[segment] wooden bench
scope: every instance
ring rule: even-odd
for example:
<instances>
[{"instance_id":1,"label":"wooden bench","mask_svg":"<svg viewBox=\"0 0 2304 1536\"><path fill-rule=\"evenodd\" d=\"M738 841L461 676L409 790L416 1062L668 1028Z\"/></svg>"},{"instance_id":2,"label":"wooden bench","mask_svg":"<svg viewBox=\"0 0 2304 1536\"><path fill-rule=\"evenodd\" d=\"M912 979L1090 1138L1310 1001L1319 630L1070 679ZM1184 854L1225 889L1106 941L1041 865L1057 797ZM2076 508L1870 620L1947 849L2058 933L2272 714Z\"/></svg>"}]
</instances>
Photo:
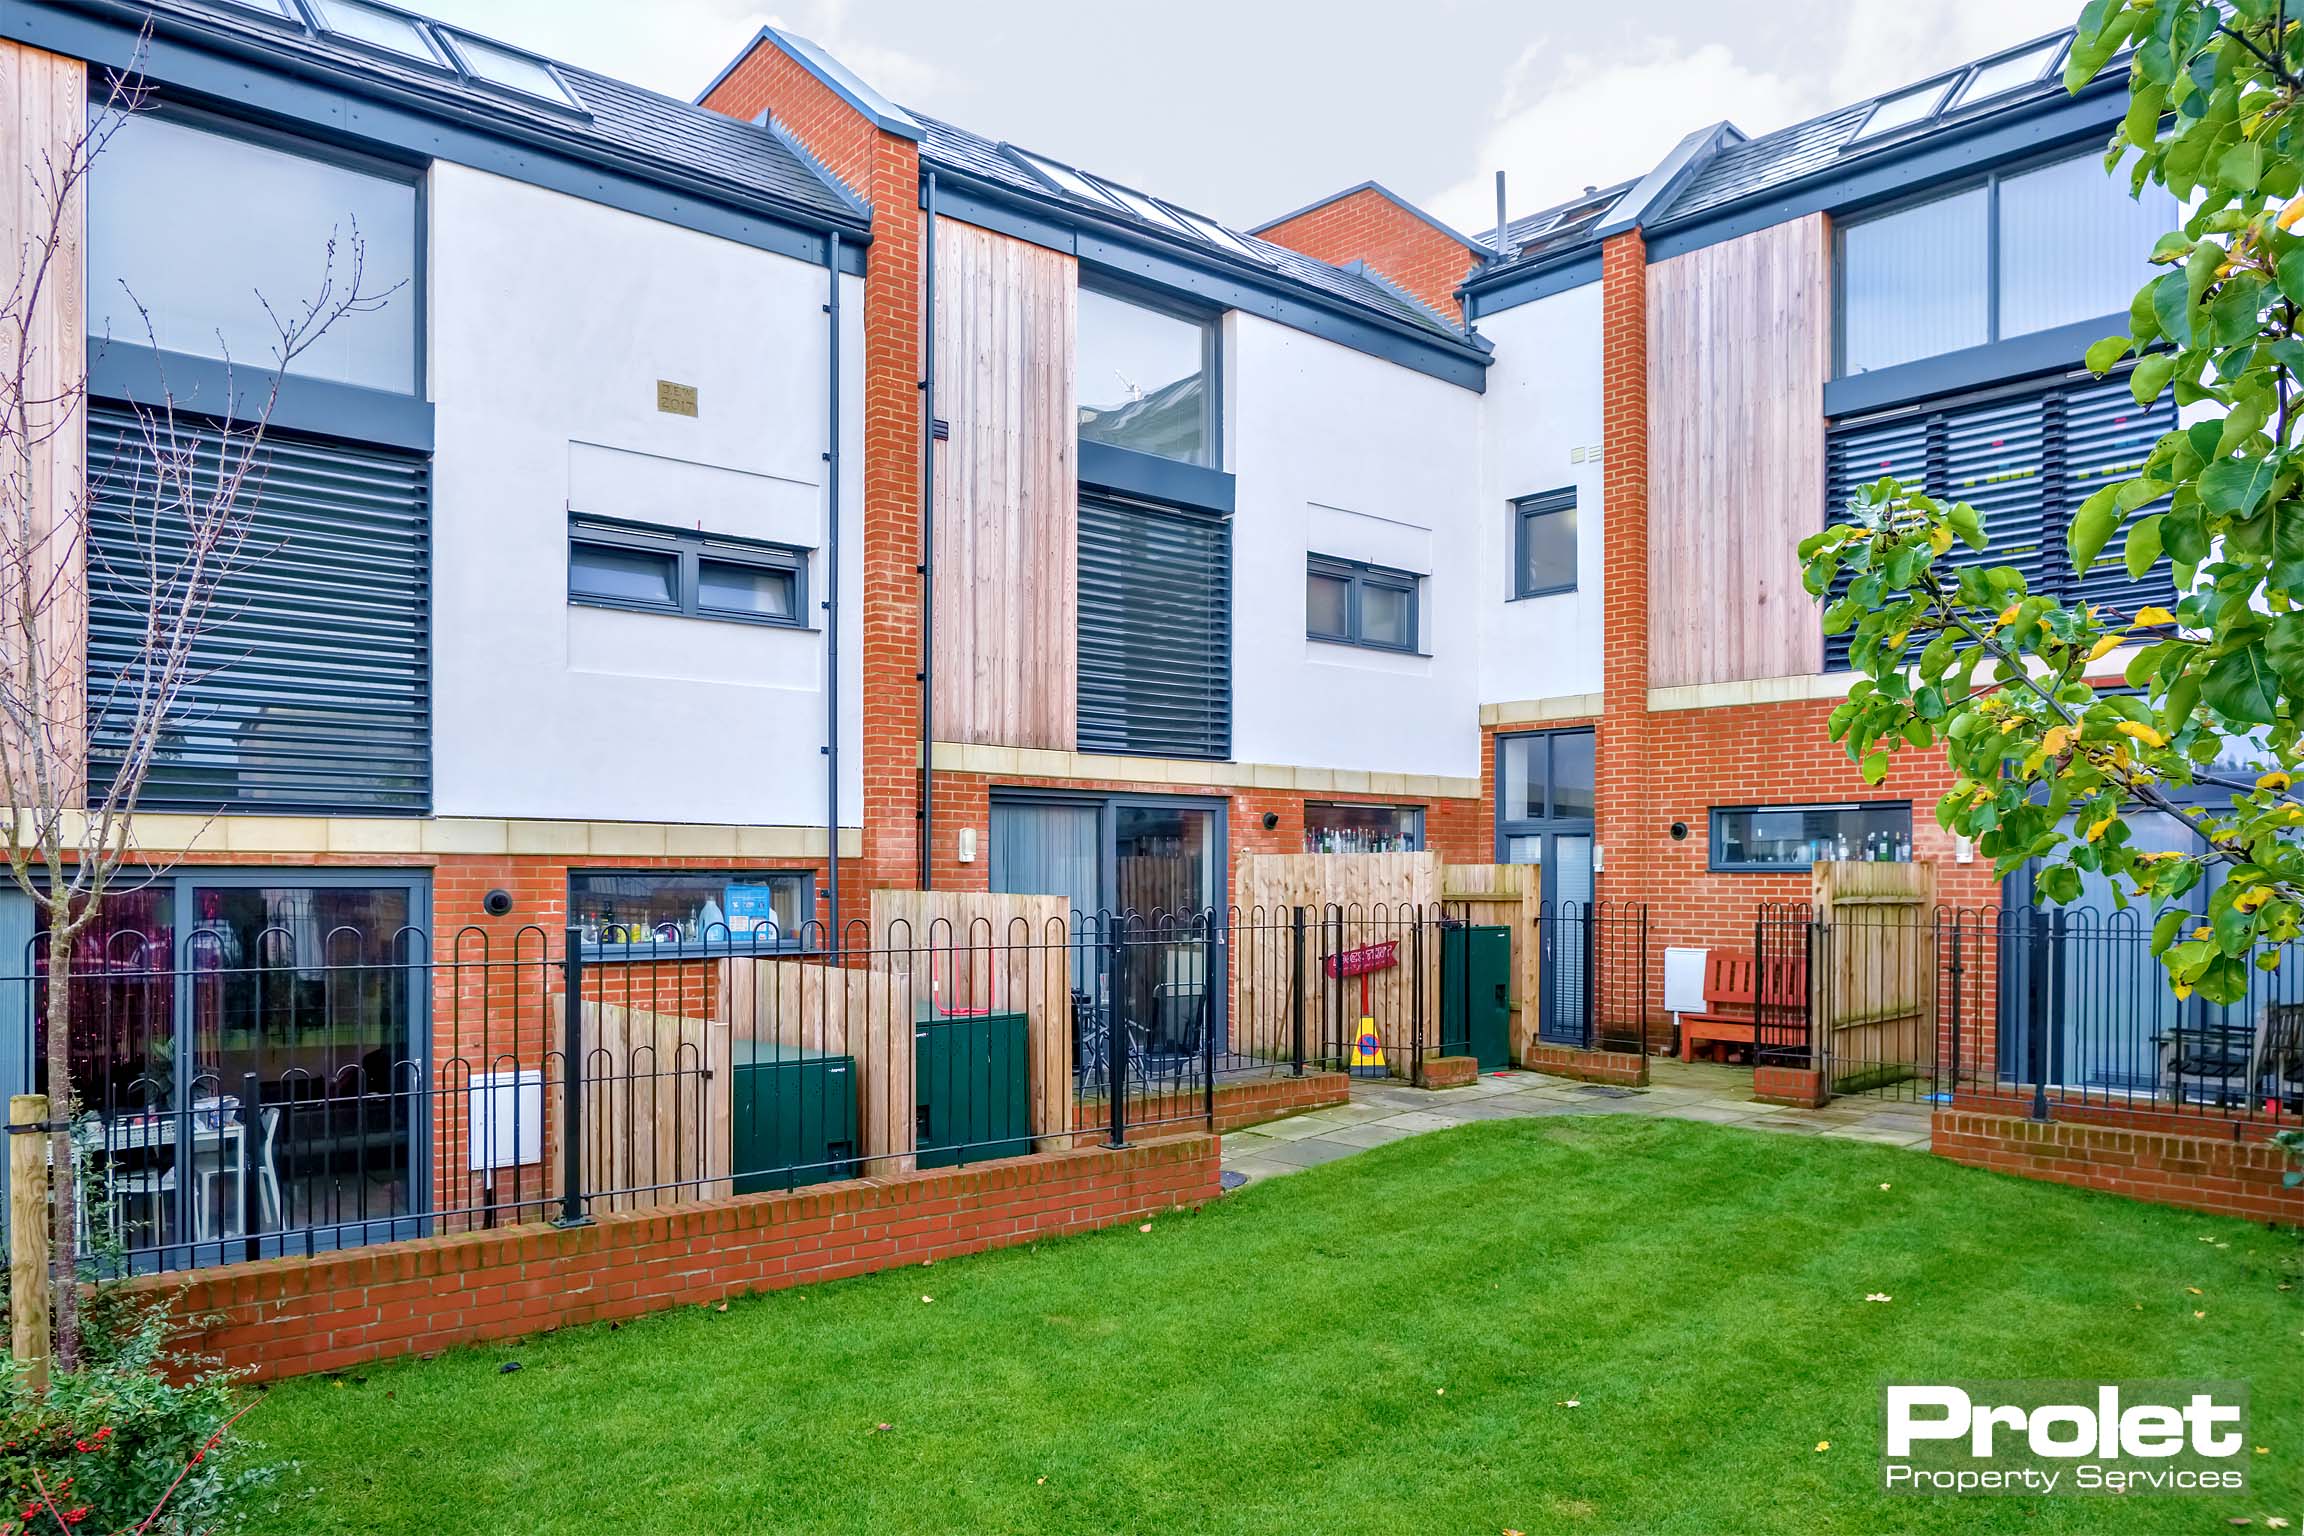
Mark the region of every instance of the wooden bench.
<instances>
[{"instance_id":1,"label":"wooden bench","mask_svg":"<svg viewBox=\"0 0 2304 1536\"><path fill-rule=\"evenodd\" d=\"M1756 1038L1756 973L1759 968L1752 954L1714 950L1707 957L1704 991L1706 1007L1702 1012L1680 1016L1680 1053L1682 1061L1693 1061L1698 1044L1719 1046L1723 1061L1729 1048L1741 1046L1750 1057ZM1805 959L1775 956L1768 962L1765 995L1770 1005L1804 1006L1806 991Z\"/></svg>"}]
</instances>

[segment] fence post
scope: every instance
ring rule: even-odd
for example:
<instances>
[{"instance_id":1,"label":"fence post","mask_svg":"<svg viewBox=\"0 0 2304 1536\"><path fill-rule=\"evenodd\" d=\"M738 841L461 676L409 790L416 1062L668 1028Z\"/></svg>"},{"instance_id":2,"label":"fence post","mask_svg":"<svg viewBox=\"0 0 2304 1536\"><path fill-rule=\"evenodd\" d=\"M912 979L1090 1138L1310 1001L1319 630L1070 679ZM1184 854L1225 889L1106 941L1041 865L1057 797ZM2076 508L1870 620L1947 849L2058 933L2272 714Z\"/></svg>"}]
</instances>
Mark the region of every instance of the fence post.
<instances>
[{"instance_id":1,"label":"fence post","mask_svg":"<svg viewBox=\"0 0 2304 1536\"><path fill-rule=\"evenodd\" d=\"M1594 1050L1600 1037L1598 1013L1601 999L1601 989L1598 974L1598 958L1597 927L1600 920L1598 902L1588 900L1584 905L1583 941L1584 1031L1583 1049Z\"/></svg>"},{"instance_id":2,"label":"fence post","mask_svg":"<svg viewBox=\"0 0 2304 1536\"><path fill-rule=\"evenodd\" d=\"M1293 1075L1301 1078L1306 1072L1307 1050L1305 1005L1306 1001L1306 909L1298 904L1292 908L1292 933L1291 998L1293 1041Z\"/></svg>"},{"instance_id":3,"label":"fence post","mask_svg":"<svg viewBox=\"0 0 2304 1536\"><path fill-rule=\"evenodd\" d=\"M1644 1062L1649 1052L1649 989L1648 906L1643 903L1637 908L1636 939L1639 950L1639 1016L1639 1054Z\"/></svg>"},{"instance_id":4,"label":"fence post","mask_svg":"<svg viewBox=\"0 0 2304 1536\"><path fill-rule=\"evenodd\" d=\"M1949 1095L1943 1065L1939 1064L1935 1093L1940 1102L1948 1102L1958 1091L1962 1045L1961 1034L1964 983L1961 922L1957 914L1947 919L1940 917L1938 923L1949 932L1949 973L1951 981L1951 1000L1948 1047L1950 1059Z\"/></svg>"},{"instance_id":5,"label":"fence post","mask_svg":"<svg viewBox=\"0 0 2304 1536\"><path fill-rule=\"evenodd\" d=\"M1206 1128L1212 1132L1216 1129L1216 1094L1215 1090L1217 1002L1229 993L1229 969L1228 914L1219 910L1212 925L1212 938L1215 952L1211 959L1211 979L1203 1000L1204 1104Z\"/></svg>"},{"instance_id":6,"label":"fence post","mask_svg":"<svg viewBox=\"0 0 2304 1536\"><path fill-rule=\"evenodd\" d=\"M50 1334L49 1151L51 1136L48 1124L49 1102L45 1094L12 1095L9 1106L10 1194L9 1206L11 1354L26 1370L28 1384L36 1394L47 1389Z\"/></svg>"},{"instance_id":7,"label":"fence post","mask_svg":"<svg viewBox=\"0 0 2304 1536\"><path fill-rule=\"evenodd\" d=\"M245 1258L253 1262L262 1256L258 1233L260 1204L255 1184L254 1142L263 1135L259 1080L255 1071L243 1072L241 1100L242 1131L239 1149L240 1164L236 1180Z\"/></svg>"},{"instance_id":8,"label":"fence post","mask_svg":"<svg viewBox=\"0 0 2304 1536\"><path fill-rule=\"evenodd\" d=\"M2038 934L2034 947L2034 975L2041 984L2031 990L2036 1004L2027 1010L2026 1029L2027 1058L2034 1084L2031 1118L2043 1122L2050 1118L2046 1079L2049 1073L2048 1038L2041 1026L2047 1010L2037 1003L2040 992L2053 985L2048 967L2050 960L2061 960L2063 933L2063 913L2059 911L2051 914L2045 927L2036 921L2033 925Z\"/></svg>"},{"instance_id":9,"label":"fence post","mask_svg":"<svg viewBox=\"0 0 2304 1536\"><path fill-rule=\"evenodd\" d=\"M581 930L572 926L565 930L563 1032L563 1108L561 1136L563 1190L560 1214L554 1224L565 1228L590 1224L582 1186L582 1019L584 967Z\"/></svg>"},{"instance_id":10,"label":"fence post","mask_svg":"<svg viewBox=\"0 0 2304 1536\"><path fill-rule=\"evenodd\" d=\"M1125 1148L1126 1122L1125 1102L1128 1047L1125 1013L1127 950L1123 930L1127 918L1114 915L1109 937L1110 953L1107 970L1110 979L1107 1015L1107 1065L1108 1147Z\"/></svg>"}]
</instances>

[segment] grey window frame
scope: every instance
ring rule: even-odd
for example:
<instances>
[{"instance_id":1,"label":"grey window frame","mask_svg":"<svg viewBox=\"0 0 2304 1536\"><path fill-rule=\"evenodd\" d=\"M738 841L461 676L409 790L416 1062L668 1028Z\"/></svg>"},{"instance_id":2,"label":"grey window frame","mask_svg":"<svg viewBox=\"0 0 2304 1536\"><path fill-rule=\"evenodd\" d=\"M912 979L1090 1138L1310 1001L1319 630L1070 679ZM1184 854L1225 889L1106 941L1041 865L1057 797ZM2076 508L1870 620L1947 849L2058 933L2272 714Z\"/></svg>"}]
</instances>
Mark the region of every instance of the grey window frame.
<instances>
[{"instance_id":1,"label":"grey window frame","mask_svg":"<svg viewBox=\"0 0 2304 1536\"><path fill-rule=\"evenodd\" d=\"M1166 294L1083 266L1078 277L1079 286L1109 298L1198 325L1202 335L1203 428L1207 451L1202 467L1221 471L1226 459L1222 428L1221 326L1223 311L1195 305ZM1122 448L1126 452L1145 452Z\"/></svg>"},{"instance_id":2,"label":"grey window frame","mask_svg":"<svg viewBox=\"0 0 2304 1536\"><path fill-rule=\"evenodd\" d=\"M1597 731L1592 725L1559 729L1504 733L1496 736L1493 774L1495 815L1494 840L1496 862L1510 862L1506 853L1513 838L1556 834L1583 835L1595 832L1598 797L1598 772ZM1594 815L1564 816L1554 814L1557 802L1554 742L1562 738L1581 736L1592 740L1594 769L1593 787ZM1543 788L1543 816L1522 819L1507 818L1504 788L1504 755L1514 742L1544 741Z\"/></svg>"},{"instance_id":3,"label":"grey window frame","mask_svg":"<svg viewBox=\"0 0 2304 1536\"><path fill-rule=\"evenodd\" d=\"M784 629L811 630L807 607L809 549L612 519L570 515L568 538L569 604ZM585 546L638 552L671 557L675 566L674 599L666 603L578 593L573 586L576 551ZM794 599L790 618L704 605L700 597L700 569L705 562L787 574L792 578Z\"/></svg>"},{"instance_id":4,"label":"grey window frame","mask_svg":"<svg viewBox=\"0 0 2304 1536\"><path fill-rule=\"evenodd\" d=\"M1536 518L1575 512L1578 506L1578 494L1574 486L1517 497L1511 504L1513 512L1513 601L1570 593L1578 589L1577 567L1581 551L1580 534L1572 550L1566 583L1532 587L1524 586L1529 523Z\"/></svg>"},{"instance_id":5,"label":"grey window frame","mask_svg":"<svg viewBox=\"0 0 2304 1536\"><path fill-rule=\"evenodd\" d=\"M1307 577L1319 576L1348 582L1346 634L1322 633L1312 629L1308 611L1306 626L1308 640L1402 654L1421 654L1421 575L1403 570L1311 552L1307 558ZM1368 637L1363 632L1363 591L1370 585L1406 594L1411 639L1406 645Z\"/></svg>"},{"instance_id":6,"label":"grey window frame","mask_svg":"<svg viewBox=\"0 0 2304 1536\"><path fill-rule=\"evenodd\" d=\"M387 394L428 405L429 180L426 165L367 153L157 94L141 111L161 120L407 186L413 190L412 239L408 292L392 294L392 303L404 298L413 306L412 369L404 390L391 390L270 369L263 358L235 358L229 370L247 380L279 380L283 392L340 403L350 429L334 428L322 433L406 447L390 434L371 436L364 430L364 419L374 412L366 402ZM223 359L157 350L136 339L90 335L92 358L104 350L153 358L182 357L220 372L227 366ZM94 199L100 169L82 195Z\"/></svg>"},{"instance_id":7,"label":"grey window frame","mask_svg":"<svg viewBox=\"0 0 2304 1536\"><path fill-rule=\"evenodd\" d=\"M1906 819L1905 836L1911 836L1913 803L1910 799L1879 799L1881 800L1718 805L1707 808L1708 872L1723 873L1800 874L1814 866L1729 860L1722 856L1721 817L1729 815L1767 813L1845 813L1902 809Z\"/></svg>"},{"instance_id":8,"label":"grey window frame","mask_svg":"<svg viewBox=\"0 0 2304 1536\"><path fill-rule=\"evenodd\" d=\"M2098 158L2094 149L2064 147L2008 162L1981 173L1936 183L1832 222L1832 380L1863 376L1847 373L1845 347L1847 282L1846 242L1848 230L1981 188L1987 189L1984 262L1986 293L1986 335L1970 347L1995 346L2008 339L2001 335L1999 264L2001 184L2008 179L2067 161ZM1969 348L1955 348L1885 367L1907 367ZM2114 309L2125 311L2124 301Z\"/></svg>"},{"instance_id":9,"label":"grey window frame","mask_svg":"<svg viewBox=\"0 0 2304 1536\"><path fill-rule=\"evenodd\" d=\"M1398 802L1371 802L1307 799L1303 807L1306 823L1303 830L1308 840L1311 832L1309 821L1314 810L1341 810L1386 811L1412 818L1414 851L1428 851L1427 832L1427 805L1420 803Z\"/></svg>"},{"instance_id":10,"label":"grey window frame","mask_svg":"<svg viewBox=\"0 0 2304 1536\"><path fill-rule=\"evenodd\" d=\"M773 944L731 934L724 939L633 944L580 940L581 958L609 963L726 956L747 953L782 955L824 953L816 912L816 878L813 868L728 868L579 865L566 870L566 910L571 926L575 924L577 880L587 877L626 878L656 877L761 882L796 878L800 883L800 932L786 935Z\"/></svg>"}]
</instances>

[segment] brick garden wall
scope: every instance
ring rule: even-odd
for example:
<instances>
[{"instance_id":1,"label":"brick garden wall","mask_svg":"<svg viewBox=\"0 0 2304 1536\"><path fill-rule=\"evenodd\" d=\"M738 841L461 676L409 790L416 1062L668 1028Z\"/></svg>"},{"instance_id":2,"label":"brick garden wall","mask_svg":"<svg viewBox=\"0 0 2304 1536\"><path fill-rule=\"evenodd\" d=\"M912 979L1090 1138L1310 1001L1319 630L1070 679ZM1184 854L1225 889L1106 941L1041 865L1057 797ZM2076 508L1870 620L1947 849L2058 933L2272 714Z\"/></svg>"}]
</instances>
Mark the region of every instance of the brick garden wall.
<instances>
[{"instance_id":1,"label":"brick garden wall","mask_svg":"<svg viewBox=\"0 0 2304 1536\"><path fill-rule=\"evenodd\" d=\"M265 1379L339 1370L379 1360L608 1320L973 1253L1121 1223L1204 1201L1218 1194L1218 1143L1213 1135L1193 1134L1113 1149L1067 1151L953 1170L850 1181L806 1190L602 1217L591 1226L565 1230L536 1226L393 1243L304 1259L280 1259L130 1282L190 1319L212 1319L194 1329L188 1345Z\"/></svg>"},{"instance_id":2,"label":"brick garden wall","mask_svg":"<svg viewBox=\"0 0 2304 1536\"><path fill-rule=\"evenodd\" d=\"M2039 1121L1954 1107L1933 1115L1932 1151L1953 1161L2025 1177L2112 1192L2155 1203L2282 1224L2304 1223L2304 1191L2282 1187L2286 1156L2267 1142L2264 1127L2250 1127L2237 1140L2228 1128L2180 1133L2065 1120Z\"/></svg>"}]
</instances>

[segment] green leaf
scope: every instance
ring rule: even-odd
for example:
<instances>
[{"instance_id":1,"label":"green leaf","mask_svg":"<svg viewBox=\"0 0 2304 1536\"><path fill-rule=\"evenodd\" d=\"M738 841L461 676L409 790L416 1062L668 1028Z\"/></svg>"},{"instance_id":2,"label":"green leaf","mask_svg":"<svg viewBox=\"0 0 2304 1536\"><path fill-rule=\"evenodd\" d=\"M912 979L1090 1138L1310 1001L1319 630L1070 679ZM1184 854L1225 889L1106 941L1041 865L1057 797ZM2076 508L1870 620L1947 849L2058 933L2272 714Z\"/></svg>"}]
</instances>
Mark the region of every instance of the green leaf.
<instances>
[{"instance_id":1,"label":"green leaf","mask_svg":"<svg viewBox=\"0 0 2304 1536\"><path fill-rule=\"evenodd\" d=\"M2208 306L2215 345L2236 348L2253 339L2260 327L2265 286L2262 280L2242 273L2227 279Z\"/></svg>"},{"instance_id":2,"label":"green leaf","mask_svg":"<svg viewBox=\"0 0 2304 1536\"><path fill-rule=\"evenodd\" d=\"M2147 570L2159 559L2161 552L2161 515L2155 514L2137 520L2129 529L2124 543L2124 563L2132 580L2140 580Z\"/></svg>"},{"instance_id":3,"label":"green leaf","mask_svg":"<svg viewBox=\"0 0 2304 1536\"><path fill-rule=\"evenodd\" d=\"M2184 271L2180 269L2167 272L2151 286L2152 313L2163 336L2178 347L2190 346L2192 339L2192 306Z\"/></svg>"},{"instance_id":4,"label":"green leaf","mask_svg":"<svg viewBox=\"0 0 2304 1536\"><path fill-rule=\"evenodd\" d=\"M2304 613L2291 612L2275 616L2263 641L2263 649L2269 662L2292 692L2304 693Z\"/></svg>"},{"instance_id":5,"label":"green leaf","mask_svg":"<svg viewBox=\"0 0 2304 1536\"><path fill-rule=\"evenodd\" d=\"M2152 353L2139 361L2130 376L2131 395L2139 405L2148 405L2161 393L2174 373L2177 359L2172 353Z\"/></svg>"},{"instance_id":6,"label":"green leaf","mask_svg":"<svg viewBox=\"0 0 2304 1536\"><path fill-rule=\"evenodd\" d=\"M2278 677L2260 645L2250 644L2216 660L2210 667L2201 687L2201 697L2217 712L2236 724L2269 725L2275 721L2279 696Z\"/></svg>"},{"instance_id":7,"label":"green leaf","mask_svg":"<svg viewBox=\"0 0 2304 1536\"><path fill-rule=\"evenodd\" d=\"M2253 192L2265 172L2264 150L2259 143L2244 141L2225 152L2218 162L2217 173L2221 180L2240 190Z\"/></svg>"},{"instance_id":8,"label":"green leaf","mask_svg":"<svg viewBox=\"0 0 2304 1536\"><path fill-rule=\"evenodd\" d=\"M1963 502L1954 505L1946 515L1947 525L1973 550L1980 551L1985 548L1986 538L1979 513L1972 505Z\"/></svg>"},{"instance_id":9,"label":"green leaf","mask_svg":"<svg viewBox=\"0 0 2304 1536\"><path fill-rule=\"evenodd\" d=\"M2087 497L2074 514L2068 532L2068 546L2076 571L2086 573L2120 522L2121 512L2116 501L2119 485L2107 485Z\"/></svg>"},{"instance_id":10,"label":"green leaf","mask_svg":"<svg viewBox=\"0 0 2304 1536\"><path fill-rule=\"evenodd\" d=\"M1877 785L1882 781L1887 770L1889 760L1886 751L1875 751L1866 755L1859 765L1861 774L1869 784Z\"/></svg>"},{"instance_id":11,"label":"green leaf","mask_svg":"<svg viewBox=\"0 0 2304 1536\"><path fill-rule=\"evenodd\" d=\"M2091 372L2101 376L2126 356L2134 344L2130 337L2114 336L2104 338L2093 344L2086 351L2084 361Z\"/></svg>"},{"instance_id":12,"label":"green leaf","mask_svg":"<svg viewBox=\"0 0 2304 1536\"><path fill-rule=\"evenodd\" d=\"M2253 514L2268 496L2277 477L2278 466L2271 458L2222 460L2209 464L2198 480L2201 502L2208 511L2228 516L2243 517Z\"/></svg>"}]
</instances>

